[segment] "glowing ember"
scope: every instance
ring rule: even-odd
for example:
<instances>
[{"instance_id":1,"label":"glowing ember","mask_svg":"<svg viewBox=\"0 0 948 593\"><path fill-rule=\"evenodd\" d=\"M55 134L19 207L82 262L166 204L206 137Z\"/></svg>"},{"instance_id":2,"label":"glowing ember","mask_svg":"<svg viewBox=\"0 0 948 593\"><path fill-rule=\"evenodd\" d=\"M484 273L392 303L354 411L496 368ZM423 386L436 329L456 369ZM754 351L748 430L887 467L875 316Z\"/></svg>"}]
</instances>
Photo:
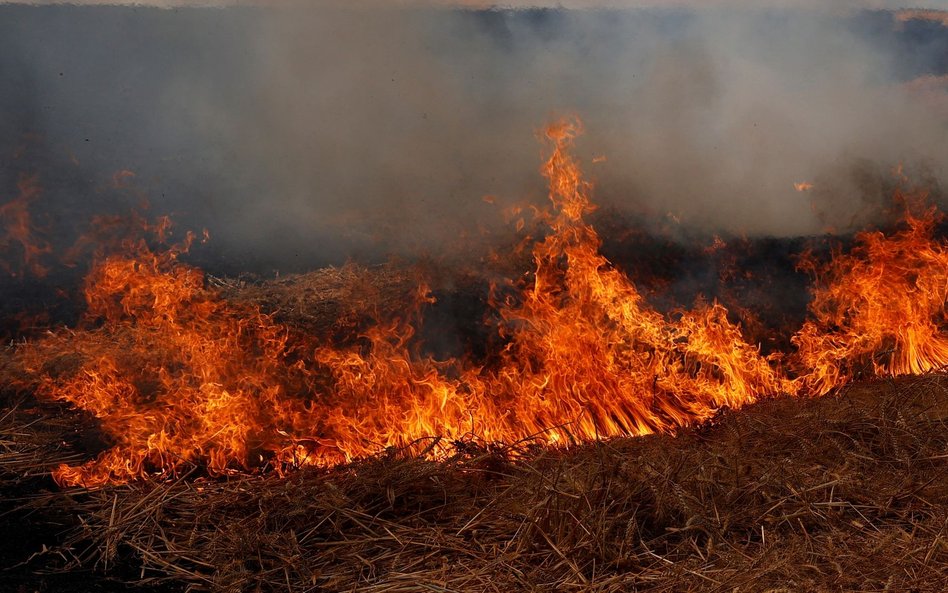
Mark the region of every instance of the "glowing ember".
<instances>
[{"instance_id":1,"label":"glowing ember","mask_svg":"<svg viewBox=\"0 0 948 593\"><path fill-rule=\"evenodd\" d=\"M256 310L227 303L205 286L202 272L177 261L193 240L155 252L144 241L126 242L123 254L101 259L86 279L87 312L80 328L48 335L17 350L27 386L48 398L66 401L98 417L113 446L85 466L59 468L54 476L61 484L94 486L149 476L172 477L197 464L212 474L269 467L279 471L301 464L330 465L436 435L446 442L476 439L510 442L530 439L549 444L670 430L707 419L724 407L739 407L774 394L823 394L850 379L863 358L870 361L875 374L922 373L948 363L948 340L945 336L948 259L944 245L932 240L935 210L906 216L906 229L889 238L875 232L861 235L852 254L840 254L825 268L810 264L821 280L812 307L813 317L796 336L795 379L787 375L780 355L762 356L756 346L747 343L723 306L714 302L666 316L649 307L633 283L599 252L600 238L584 217L592 211L590 188L568 150L581 125L569 119L545 130L554 151L543 167L553 211L539 214L550 232L532 246L533 270L514 293L495 290L493 301L505 347L482 366L465 359L436 360L417 351L412 338L423 306L432 300L423 284L401 319L380 319L348 347L314 342ZM163 240L169 231L166 221L149 229ZM425 452L436 457L447 450L434 442Z\"/></svg>"}]
</instances>

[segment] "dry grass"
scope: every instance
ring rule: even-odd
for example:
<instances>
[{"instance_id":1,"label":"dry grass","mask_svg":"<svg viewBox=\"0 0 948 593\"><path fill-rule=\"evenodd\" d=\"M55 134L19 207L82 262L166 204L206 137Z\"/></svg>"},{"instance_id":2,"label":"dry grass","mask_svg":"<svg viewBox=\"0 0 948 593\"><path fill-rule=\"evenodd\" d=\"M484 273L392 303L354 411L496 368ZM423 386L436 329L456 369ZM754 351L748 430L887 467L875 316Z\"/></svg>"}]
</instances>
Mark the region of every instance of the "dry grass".
<instances>
[{"instance_id":1,"label":"dry grass","mask_svg":"<svg viewBox=\"0 0 948 593\"><path fill-rule=\"evenodd\" d=\"M323 268L304 274L296 274L260 282L248 282L239 278L208 277L209 286L218 290L221 297L235 304L259 307L264 313L271 314L278 322L322 336L347 337L367 322L376 319L385 319L397 316L412 299L419 282L429 280L430 272L421 265L410 267L393 264L365 267L353 264L340 267Z\"/></svg>"},{"instance_id":2,"label":"dry grass","mask_svg":"<svg viewBox=\"0 0 948 593\"><path fill-rule=\"evenodd\" d=\"M615 440L563 450L535 450L513 462L506 451L467 450L446 462L430 462L397 451L332 471L301 470L288 477L248 476L219 480L187 478L171 483L142 483L93 491L50 492L29 503L34 515L78 518L55 550L32 559L32 569L68 571L91 570L139 585L160 585L174 591L226 591L499 592L520 591L649 592L946 591L948 577L948 376L930 376L854 386L841 395L817 400L772 399L740 412L725 412L715 422L677 435Z\"/></svg>"},{"instance_id":3,"label":"dry grass","mask_svg":"<svg viewBox=\"0 0 948 593\"><path fill-rule=\"evenodd\" d=\"M21 482L38 478L48 477L50 468L63 463L74 463L81 460L83 456L72 449L63 437L74 434L84 426L73 415L62 415L62 405L37 406L34 402L16 402L0 408L0 492L6 490L15 491Z\"/></svg>"}]
</instances>

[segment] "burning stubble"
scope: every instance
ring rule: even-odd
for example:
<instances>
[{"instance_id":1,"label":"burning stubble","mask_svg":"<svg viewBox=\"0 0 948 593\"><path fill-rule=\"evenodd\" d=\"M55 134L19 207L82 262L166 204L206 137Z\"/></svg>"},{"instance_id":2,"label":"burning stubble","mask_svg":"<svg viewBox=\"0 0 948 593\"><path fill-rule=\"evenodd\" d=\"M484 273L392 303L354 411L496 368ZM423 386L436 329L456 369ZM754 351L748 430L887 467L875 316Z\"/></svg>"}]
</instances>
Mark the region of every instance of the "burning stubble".
<instances>
[{"instance_id":1,"label":"burning stubble","mask_svg":"<svg viewBox=\"0 0 948 593\"><path fill-rule=\"evenodd\" d=\"M280 471L304 465L329 465L376 453L383 447L423 445L420 455L442 456L466 442L562 444L602 437L666 432L709 419L722 408L738 408L773 395L821 396L851 381L862 363L876 376L928 373L948 364L945 322L948 251L932 234L941 214L921 194L904 198L905 229L892 235L862 233L850 254L838 253L829 265L808 264L821 277L811 309L812 317L793 338L797 353L761 355L717 301L665 316L648 305L632 280L601 255L599 234L584 218L593 210L587 182L569 150L581 124L567 119L545 129L553 151L542 167L553 209L540 215L550 234L530 244L534 271L513 291L491 291L503 343L487 365L466 357L438 360L419 351L413 340L423 305L434 302L422 281L399 313L374 320L352 343L337 343L279 323L256 308L229 303L207 287L202 271L177 261L195 238L156 252L143 240L126 242L123 251L100 260L85 281L87 312L80 328L50 334L17 348L8 382L48 399L65 401L96 416L115 444L85 465L59 467L53 474L61 484L93 486L150 476L173 477L192 463L203 464L211 474L257 469L261 463ZM169 227L163 222L152 228L163 236Z\"/></svg>"},{"instance_id":2,"label":"burning stubble","mask_svg":"<svg viewBox=\"0 0 948 593\"><path fill-rule=\"evenodd\" d=\"M17 348L15 385L48 399L68 402L99 417L113 445L91 462L58 468L59 483L94 485L153 475L169 477L196 463L211 473L337 463L421 440L434 456L469 440L558 444L599 437L672 431L775 394L822 395L858 377L930 372L945 365L945 248L937 233L941 217L925 195L904 196L898 233L861 233L827 265L803 260L817 281L809 320L780 348L763 351L719 301L670 312L654 307L631 276L602 253L603 239L590 221L592 185L580 174L579 161L592 162L606 212L635 216L677 238L689 233L797 236L832 228L845 231L890 217L885 204L908 168L926 171L934 199L947 162L945 123L931 107L939 89L916 75L940 76L938 60L905 62L895 43L908 25L885 13L670 11L475 11L312 8L260 11L94 9L107 16L102 44L88 43L72 61L64 46L93 21L57 25L64 39L47 45L21 33L9 42L31 66L32 83L3 98L15 108L23 97L51 109L19 112L23 124L41 128L43 146L68 149L74 170L110 179L109 189L174 214L191 227L210 227L221 254L243 270L303 268L354 257L362 261L437 253L443 266L478 263L489 245L521 278L494 281L481 307L489 313L485 353L436 357L418 345L422 309L434 300L422 277L395 315L377 315L344 340L309 334L259 309L223 299L200 269L182 262L194 237L168 249L127 235L100 253L82 287L87 309L75 330L51 333ZM40 199L53 212L63 204L26 186L9 211L8 245L25 253L25 271L61 247L32 236L56 234L25 216ZM551 152L536 176L535 126L547 113L584 113L587 144L574 145L579 120L562 119L539 133ZM93 204L72 203L66 214L117 206L96 189ZM171 45L160 36L125 38L129 31L179 35ZM147 233L167 234L168 226L141 224ZM723 266L722 283L742 271ZM500 221L509 212L519 237ZM110 44L134 49L130 60ZM883 44L868 33L890 31ZM728 245L716 238L709 256Z\"/></svg>"}]
</instances>

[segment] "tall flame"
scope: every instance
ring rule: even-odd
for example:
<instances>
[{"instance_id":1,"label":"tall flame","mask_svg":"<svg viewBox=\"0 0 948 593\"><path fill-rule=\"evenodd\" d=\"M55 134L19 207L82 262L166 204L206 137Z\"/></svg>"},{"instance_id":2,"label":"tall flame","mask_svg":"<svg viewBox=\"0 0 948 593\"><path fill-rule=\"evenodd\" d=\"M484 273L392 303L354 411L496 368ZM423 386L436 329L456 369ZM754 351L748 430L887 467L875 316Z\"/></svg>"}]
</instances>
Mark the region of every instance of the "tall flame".
<instances>
[{"instance_id":1,"label":"tall flame","mask_svg":"<svg viewBox=\"0 0 948 593\"><path fill-rule=\"evenodd\" d=\"M822 281L813 291L812 317L791 340L799 349L799 359L804 371L802 381L808 393L821 395L850 381L861 370L882 376L918 374L938 369L948 364L948 249L944 243L933 240L934 230L942 215L933 207L927 207L925 194L907 195L898 194L897 200L905 205L903 229L890 236L877 231L857 234L855 246L849 254L839 253L824 268L805 258L802 265L816 274Z\"/></svg>"},{"instance_id":2,"label":"tall flame","mask_svg":"<svg viewBox=\"0 0 948 593\"><path fill-rule=\"evenodd\" d=\"M568 120L547 128L546 135L554 143L554 152L543 167L555 212L549 221L551 233L533 249L535 268L532 283L525 288L519 303L508 303L499 309L512 340L503 355L503 364L485 387L492 400L509 400L510 416L527 434L561 426L549 435L557 440L568 436L582 439L623 434L641 434L668 429L709 417L721 406L739 406L754 401L762 395L784 392L792 388L754 348L743 341L739 328L730 323L722 306L714 304L667 319L649 307L632 282L599 253L600 238L582 217L593 209L588 198L590 188L568 150L580 124Z\"/></svg>"},{"instance_id":3,"label":"tall flame","mask_svg":"<svg viewBox=\"0 0 948 593\"><path fill-rule=\"evenodd\" d=\"M56 333L21 347L17 353L31 386L47 397L66 401L98 417L112 447L85 465L59 468L54 475L61 484L90 486L147 476L172 477L197 464L212 474L270 466L278 471L300 464L329 465L437 435L424 452L435 456L446 453L445 443L477 439L512 442L530 439L549 444L670 430L709 418L724 407L738 407L775 394L824 393L853 377L855 360L893 349L885 360L872 359L877 373L923 372L948 362L945 333L946 247L931 240L935 211L907 219L907 229L891 237L864 233L852 254L840 254L820 276L826 280L815 292L813 318L794 339L799 377L788 378L779 355L764 356L746 340L723 306L714 302L665 316L649 306L630 279L601 255L599 234L584 219L591 210L590 187L569 151L581 124L569 119L545 129L553 152L541 170L548 180L552 210L541 215L549 233L532 246L533 268L515 291L494 290L492 299L505 347L480 365L464 358L437 360L418 351L414 328L424 305L432 300L426 286L419 285L414 303L401 318L379 320L347 345L316 341L256 310L228 303L206 287L202 272L177 260L193 239L156 253L143 241L127 244L123 254L102 259L86 279L87 318L79 329ZM165 236L167 223L151 229Z\"/></svg>"}]
</instances>

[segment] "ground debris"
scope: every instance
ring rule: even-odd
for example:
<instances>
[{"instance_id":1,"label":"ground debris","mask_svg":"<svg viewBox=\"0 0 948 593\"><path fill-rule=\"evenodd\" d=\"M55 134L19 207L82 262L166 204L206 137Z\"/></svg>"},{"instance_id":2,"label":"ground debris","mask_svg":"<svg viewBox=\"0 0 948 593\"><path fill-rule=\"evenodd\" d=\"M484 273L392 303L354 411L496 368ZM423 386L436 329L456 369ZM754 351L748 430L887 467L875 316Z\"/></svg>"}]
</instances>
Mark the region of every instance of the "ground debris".
<instances>
[{"instance_id":1,"label":"ground debris","mask_svg":"<svg viewBox=\"0 0 948 593\"><path fill-rule=\"evenodd\" d=\"M30 512L33 529L57 530L58 543L15 570L101 575L134 585L193 591L583 591L607 593L623 591L945 591L948 576L948 376L934 375L853 385L840 394L814 400L777 398L717 417L713 423L679 433L593 443L566 450L542 449L512 456L502 449L461 452L449 461L434 462L396 451L331 470L300 470L282 478L275 475L149 482L90 490L51 491L20 504L16 513ZM61 524L65 514L76 518L72 526Z\"/></svg>"}]
</instances>

